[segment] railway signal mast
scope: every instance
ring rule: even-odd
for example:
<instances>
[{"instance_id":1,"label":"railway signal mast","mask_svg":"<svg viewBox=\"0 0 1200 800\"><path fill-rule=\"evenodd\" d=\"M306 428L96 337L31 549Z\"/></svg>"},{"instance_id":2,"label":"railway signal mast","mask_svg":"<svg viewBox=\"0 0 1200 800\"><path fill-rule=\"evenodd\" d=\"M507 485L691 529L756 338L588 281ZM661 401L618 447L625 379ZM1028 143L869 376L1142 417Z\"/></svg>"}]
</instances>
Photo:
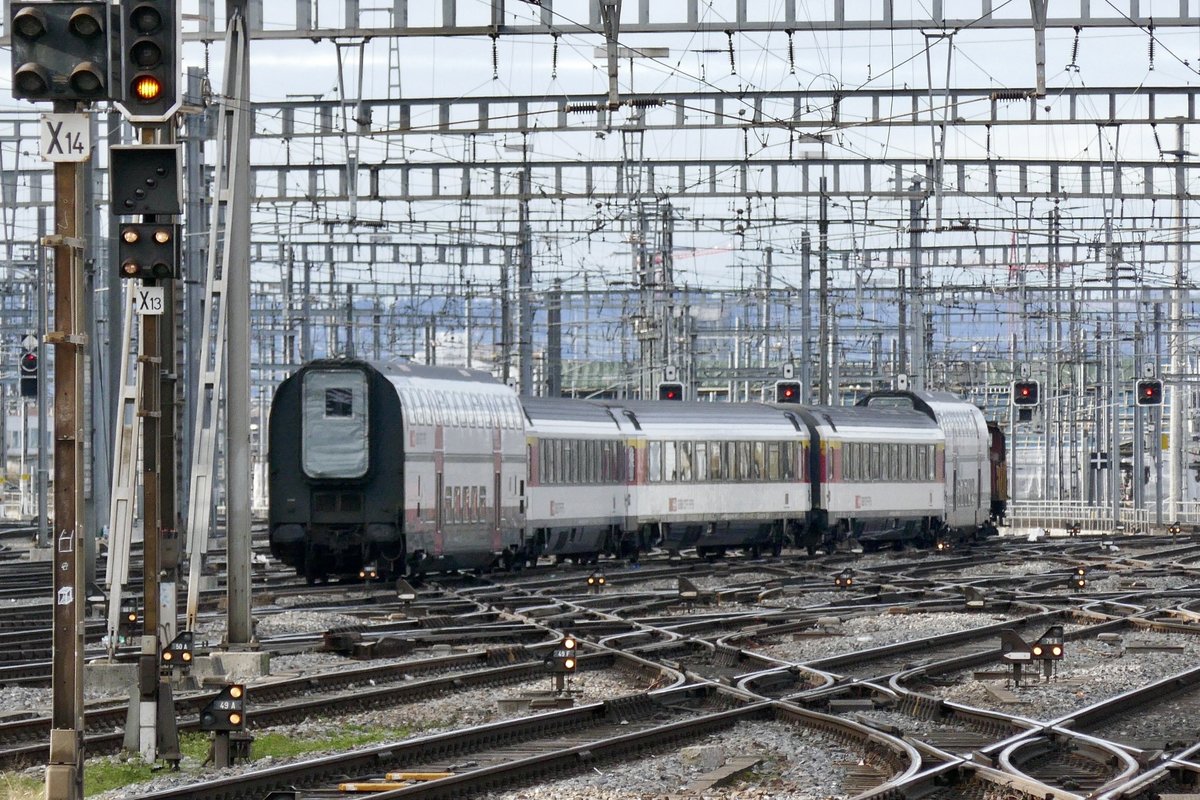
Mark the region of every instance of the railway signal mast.
<instances>
[{"instance_id":1,"label":"railway signal mast","mask_svg":"<svg viewBox=\"0 0 1200 800\"><path fill-rule=\"evenodd\" d=\"M139 382L138 412L142 426L143 550L143 595L145 599L138 664L140 693L137 705L139 749L145 759L177 762L180 756L170 680L181 665L191 664L190 632L176 633L175 586L180 557L173 478L175 413L174 394L174 281L180 273L181 168L179 148L174 142L173 118L181 106L180 71L181 28L178 4L170 0L128 0L117 11L119 55L114 67L112 100L138 132L138 144L109 148L111 214L117 235L118 279L137 281L132 312L140 317L140 368L147 371ZM120 603L120 585L110 586L110 604ZM132 530L112 530L112 536L132 537Z\"/></svg>"},{"instance_id":2,"label":"railway signal mast","mask_svg":"<svg viewBox=\"0 0 1200 800\"><path fill-rule=\"evenodd\" d=\"M10 6L8 19L12 50L12 91L14 99L53 103L51 112L41 120L41 156L54 164L54 233L41 241L53 253L55 330L46 332L45 341L54 347L54 515L56 531L51 538L54 580L52 645L53 659L51 736L45 795L48 800L78 800L83 797L83 619L85 595L84 556L85 539L81 516L84 486L82 425L86 330L84 326L84 208L81 202L84 164L91 159L90 125L84 111L90 102L114 99L110 48L112 21L109 2L67 2L63 0L26 0Z\"/></svg>"}]
</instances>

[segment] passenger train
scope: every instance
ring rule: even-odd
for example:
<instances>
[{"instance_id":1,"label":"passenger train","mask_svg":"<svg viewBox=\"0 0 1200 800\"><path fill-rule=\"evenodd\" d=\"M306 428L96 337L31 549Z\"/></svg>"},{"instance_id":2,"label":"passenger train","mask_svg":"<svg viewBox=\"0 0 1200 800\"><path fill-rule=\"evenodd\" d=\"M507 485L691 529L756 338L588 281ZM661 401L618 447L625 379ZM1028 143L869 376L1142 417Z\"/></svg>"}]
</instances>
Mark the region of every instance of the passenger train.
<instances>
[{"instance_id":1,"label":"passenger train","mask_svg":"<svg viewBox=\"0 0 1200 800\"><path fill-rule=\"evenodd\" d=\"M269 427L269 522L272 553L312 581L355 575L368 566L385 575L518 567L543 557L589 562L604 554L634 559L652 547L713 558L735 549L751 555L780 554L785 546L827 550L859 543L866 547L947 542L993 534L1005 508L1005 437L977 408L949 394L902 391L874 392L851 408L778 404L523 398L487 373L464 369L338 359L309 362L282 383L273 397Z\"/></svg>"}]
</instances>

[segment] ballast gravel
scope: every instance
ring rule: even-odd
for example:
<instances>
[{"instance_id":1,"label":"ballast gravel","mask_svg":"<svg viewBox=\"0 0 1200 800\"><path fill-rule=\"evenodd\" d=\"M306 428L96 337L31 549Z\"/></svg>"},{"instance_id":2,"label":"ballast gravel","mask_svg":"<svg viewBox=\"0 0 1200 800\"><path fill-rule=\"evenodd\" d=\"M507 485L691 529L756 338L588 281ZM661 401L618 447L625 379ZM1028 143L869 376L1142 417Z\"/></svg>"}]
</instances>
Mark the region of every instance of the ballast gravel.
<instances>
[{"instance_id":1,"label":"ballast gravel","mask_svg":"<svg viewBox=\"0 0 1200 800\"><path fill-rule=\"evenodd\" d=\"M1065 658L1058 663L1056 675L1049 681L1042 680L1041 674L1027 678L1019 688L1003 681L980 681L973 678L972 672L961 672L945 676L958 678L959 683L951 687L923 686L921 691L972 707L987 709L1042 720L1055 719L1111 697L1194 667L1200 654L1200 636L1146 632L1132 632L1124 635L1122 642L1109 643L1093 639L1065 642ZM987 683L1007 689L1017 696L1019 703L1000 701L987 687ZM1128 647L1141 644L1169 648L1182 645L1182 651L1149 649L1135 650ZM998 663L992 669L1004 667Z\"/></svg>"},{"instance_id":2,"label":"ballast gravel","mask_svg":"<svg viewBox=\"0 0 1200 800\"><path fill-rule=\"evenodd\" d=\"M347 717L313 717L299 723L255 730L256 735L267 732L278 733L294 740L320 740L349 731L397 730L396 740L458 729L536 713L522 709L502 712L499 700L547 693L552 687L548 678L500 687L487 687L421 699L413 703L366 711L357 711ZM133 784L90 797L89 800L128 800L149 792L166 790L221 776L234 776L258 771L269 767L348 752L348 749L315 750L297 758L278 759L266 757L225 770L201 770L199 764L186 757L181 764L182 772L163 775L145 783ZM582 671L573 679L570 689L577 705L612 699L643 691L649 687L647 677L618 670ZM247 692L248 701L253 705L254 691L252 685ZM120 761L120 755L102 760ZM378 746L381 742L352 750Z\"/></svg>"},{"instance_id":3,"label":"ballast gravel","mask_svg":"<svg viewBox=\"0 0 1200 800\"><path fill-rule=\"evenodd\" d=\"M815 635L797 635L757 642L748 640L739 644L742 648L779 660L794 663L801 663L945 633L956 632L984 626L1008 619L1004 616L988 613L931 612L927 613L889 613L844 619L837 623L830 621L812 629Z\"/></svg>"},{"instance_id":4,"label":"ballast gravel","mask_svg":"<svg viewBox=\"0 0 1200 800\"><path fill-rule=\"evenodd\" d=\"M684 747L634 761L598 765L590 772L533 787L483 795L484 800L558 800L569 797L585 797L591 800L648 800L677 794L687 789L689 784L732 758L743 756L761 757L761 763L722 786L710 788L695 796L714 800L746 800L765 798L776 800L844 800L851 795L841 790L850 768L858 764L860 756L829 737L810 729L778 722L745 722Z\"/></svg>"}]
</instances>

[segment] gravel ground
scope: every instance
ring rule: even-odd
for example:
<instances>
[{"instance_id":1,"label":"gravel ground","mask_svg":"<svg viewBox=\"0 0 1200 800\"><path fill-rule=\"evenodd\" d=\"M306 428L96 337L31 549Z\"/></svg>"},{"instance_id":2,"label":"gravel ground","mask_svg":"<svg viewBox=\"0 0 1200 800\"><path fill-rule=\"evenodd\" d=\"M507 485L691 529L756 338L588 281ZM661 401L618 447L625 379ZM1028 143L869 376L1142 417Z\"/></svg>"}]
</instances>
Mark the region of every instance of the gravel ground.
<instances>
[{"instance_id":1,"label":"gravel ground","mask_svg":"<svg viewBox=\"0 0 1200 800\"><path fill-rule=\"evenodd\" d=\"M350 730L388 730L407 731L410 737L468 727L529 714L528 711L500 712L498 700L548 692L551 688L550 678L502 687L485 687L383 709L356 712L350 717L310 718L301 723L256 730L255 733L274 732L295 740L318 740ZM584 704L631 694L648 688L646 679L619 670L580 672L572 682L571 688L577 704ZM185 757L180 773L160 776L146 783L131 785L90 797L89 800L127 800L148 792L194 783L201 776L199 764ZM205 780L216 776L250 773L272 766L336 754L345 750L313 751L301 757L285 759L264 758L226 770L202 772ZM253 688L249 688L248 697L253 704ZM106 760L120 760L119 755ZM406 738L402 732L397 739Z\"/></svg>"},{"instance_id":2,"label":"gravel ground","mask_svg":"<svg viewBox=\"0 0 1200 800\"><path fill-rule=\"evenodd\" d=\"M779 722L745 722L677 751L651 756L635 761L601 765L591 772L529 788L483 795L484 800L557 800L570 797L586 797L590 800L626 800L659 798L682 791L691 782L732 758L743 756L760 756L763 762L728 785L707 790L701 796L715 800L749 800L753 798L770 798L780 800L843 800L850 795L837 791L846 779L846 766L857 764L860 755L846 750L841 744L817 732Z\"/></svg>"},{"instance_id":3,"label":"gravel ground","mask_svg":"<svg viewBox=\"0 0 1200 800\"><path fill-rule=\"evenodd\" d=\"M1181 576L1149 576L1145 577L1122 573L1108 575L1093 580L1089 578L1085 592L1110 592L1127 591L1133 593L1145 591L1175 590L1195 586L1197 582L1196 578Z\"/></svg>"},{"instance_id":4,"label":"gravel ground","mask_svg":"<svg viewBox=\"0 0 1200 800\"><path fill-rule=\"evenodd\" d=\"M881 724L895 727L904 734L919 738L941 732L954 732L962 730L961 727L884 709L874 709L870 711L858 711L840 715L861 721L868 719Z\"/></svg>"},{"instance_id":5,"label":"gravel ground","mask_svg":"<svg viewBox=\"0 0 1200 800\"><path fill-rule=\"evenodd\" d=\"M1146 633L1125 634L1123 644L1145 643L1157 645L1183 645L1183 652L1149 650L1145 651L1126 651L1121 645L1092 640L1066 643L1066 655L1058 665L1056 678L1048 682L1037 678L1019 688L1007 687L1023 701L1020 705L998 702L987 690L984 682L973 679L970 672L955 673L962 684L950 688L924 687L922 691L970 706L1045 720L1056 718L1159 679L1194 667L1200 654L1200 637L1181 634ZM991 685L1004 686L1003 681L993 681Z\"/></svg>"},{"instance_id":6,"label":"gravel ground","mask_svg":"<svg viewBox=\"0 0 1200 800\"><path fill-rule=\"evenodd\" d=\"M955 580L965 578L1000 577L1007 577L1033 575L1039 575L1061 569L1068 569L1066 565L1060 562L1041 560L1029 560L1015 563L996 563L964 568L953 573L942 577L947 580Z\"/></svg>"},{"instance_id":7,"label":"gravel ground","mask_svg":"<svg viewBox=\"0 0 1200 800\"><path fill-rule=\"evenodd\" d=\"M930 636L941 633L955 632L988 625L1009 618L1001 615L947 612L906 614L885 614L847 619L836 625L824 626L830 635L822 637L808 636L800 638L745 644L743 648L784 661L800 663Z\"/></svg>"},{"instance_id":8,"label":"gravel ground","mask_svg":"<svg viewBox=\"0 0 1200 800\"><path fill-rule=\"evenodd\" d=\"M766 608L803 608L836 605L845 605L860 598L857 592L833 591L814 591L801 594L793 594L773 595L764 600L761 605Z\"/></svg>"}]
</instances>

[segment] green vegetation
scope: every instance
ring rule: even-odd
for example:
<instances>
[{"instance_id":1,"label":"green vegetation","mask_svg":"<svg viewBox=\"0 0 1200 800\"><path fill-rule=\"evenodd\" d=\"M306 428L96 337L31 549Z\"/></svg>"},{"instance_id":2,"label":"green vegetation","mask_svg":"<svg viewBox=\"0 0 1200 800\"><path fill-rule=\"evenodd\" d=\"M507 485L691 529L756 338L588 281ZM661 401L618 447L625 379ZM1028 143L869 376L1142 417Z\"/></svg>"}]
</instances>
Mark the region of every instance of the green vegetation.
<instances>
[{"instance_id":1,"label":"green vegetation","mask_svg":"<svg viewBox=\"0 0 1200 800\"><path fill-rule=\"evenodd\" d=\"M371 729L350 728L337 730L328 734L301 739L289 734L274 732L256 732L252 748L252 758L258 759L270 756L276 759L287 759L323 751L342 751L377 743L405 738L411 733L404 729ZM137 756L125 755L89 759L84 772L85 796L93 796L114 789L151 780L163 771L164 766L146 764ZM44 795L44 778L32 777L16 772L0 772L0 798L7 800L41 800ZM211 738L208 734L188 733L181 736L180 747L183 757L180 770L185 774L200 775L201 766L208 756Z\"/></svg>"},{"instance_id":2,"label":"green vegetation","mask_svg":"<svg viewBox=\"0 0 1200 800\"><path fill-rule=\"evenodd\" d=\"M277 759L300 756L319 751L341 751L385 741L390 741L403 738L408 735L407 731L394 729L370 730L351 728L316 738L299 739L286 734L271 732L256 734L252 747L252 756L256 759L270 756Z\"/></svg>"},{"instance_id":3,"label":"green vegetation","mask_svg":"<svg viewBox=\"0 0 1200 800\"><path fill-rule=\"evenodd\" d=\"M44 781L17 773L8 772L0 774L0 795L11 800L40 800L44 797L45 787Z\"/></svg>"}]
</instances>

